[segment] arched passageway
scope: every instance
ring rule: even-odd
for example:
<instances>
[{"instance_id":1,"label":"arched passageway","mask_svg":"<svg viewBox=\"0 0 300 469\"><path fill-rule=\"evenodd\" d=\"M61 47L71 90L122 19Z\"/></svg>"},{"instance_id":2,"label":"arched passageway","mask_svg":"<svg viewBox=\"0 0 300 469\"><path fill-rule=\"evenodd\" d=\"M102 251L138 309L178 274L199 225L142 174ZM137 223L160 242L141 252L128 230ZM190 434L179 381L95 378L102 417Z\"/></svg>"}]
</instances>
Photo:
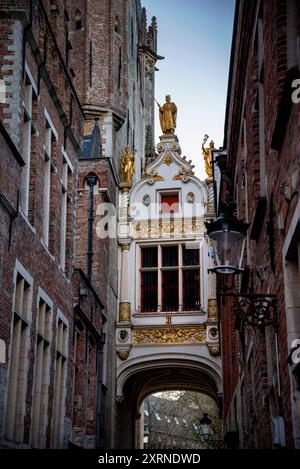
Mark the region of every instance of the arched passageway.
<instances>
[{"instance_id":1,"label":"arched passageway","mask_svg":"<svg viewBox=\"0 0 300 469\"><path fill-rule=\"evenodd\" d=\"M122 449L129 448L138 448L142 446L143 426L143 417L140 410L143 402L147 396L162 391L175 390L193 391L205 394L213 398L218 405L221 406L221 394L222 392L220 370L213 364L196 361L179 359L173 360L152 360L147 363L137 364L125 369L123 373L119 376L118 401L117 442L117 447Z\"/></svg>"}]
</instances>

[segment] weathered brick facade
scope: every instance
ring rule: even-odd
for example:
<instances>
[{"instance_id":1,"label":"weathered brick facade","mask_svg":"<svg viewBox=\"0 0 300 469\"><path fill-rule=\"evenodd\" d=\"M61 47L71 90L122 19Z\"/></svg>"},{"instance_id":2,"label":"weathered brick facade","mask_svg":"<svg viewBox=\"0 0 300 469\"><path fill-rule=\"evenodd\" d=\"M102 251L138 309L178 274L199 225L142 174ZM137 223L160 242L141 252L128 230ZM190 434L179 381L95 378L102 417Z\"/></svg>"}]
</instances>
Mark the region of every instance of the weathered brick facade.
<instances>
[{"instance_id":1,"label":"weathered brick facade","mask_svg":"<svg viewBox=\"0 0 300 469\"><path fill-rule=\"evenodd\" d=\"M67 447L70 442L88 447L95 446L96 430L97 375L96 371L97 353L102 321L102 304L83 273L74 272L75 258L75 238L78 161L82 146L83 114L70 74L67 56L68 4L62 1L52 2L7 1L0 4L0 79L5 83L0 105L1 127L0 189L1 205L0 272L1 295L0 316L0 338L6 345L6 363L1 363L0 402L0 445L17 447ZM82 383L87 400L82 407L81 439L77 439L78 425L74 402L76 395L72 386L76 367L73 347L75 326L80 314L92 351L84 368L88 381ZM25 309L24 303L17 312L17 290L21 277L28 281L27 292L30 288L28 323L21 326L27 330L28 343L21 345L19 363L24 363L23 383L17 374L17 407L15 412L10 412L9 393L13 391L14 369L12 359L17 352L16 328ZM44 300L47 304L51 325L45 347L50 358L44 353L44 369L39 371L38 346L41 340L40 323ZM41 382L45 409L38 404L39 378ZM50 160L48 188L47 193L45 169ZM49 132L51 144L47 151L46 143ZM81 350L81 360L86 361L85 350ZM35 428L38 414L39 428ZM85 292L81 298L80 289ZM60 342L60 330L63 335Z\"/></svg>"},{"instance_id":2,"label":"weathered brick facade","mask_svg":"<svg viewBox=\"0 0 300 469\"><path fill-rule=\"evenodd\" d=\"M288 360L292 347L292 340L300 337L298 302L295 298L298 281L298 256L297 252L298 232L299 151L300 104L292 101L293 80L299 78L300 54L299 46L300 28L300 15L299 2L291 0L241 1L237 1L232 51L225 131L225 147L227 151L227 171L230 176L231 184L223 177L220 192L220 201L233 200L237 203L237 217L249 223L244 260L244 266L250 274L247 282L244 274L242 285L244 291L276 295L278 304L278 330L270 326L264 330L254 329L235 319L228 299L222 299L221 313L222 349L224 384L224 413L225 431L229 444L247 448L266 448L280 446L299 447L299 365ZM275 416L285 423L280 430L276 431ZM278 434L284 437L278 442Z\"/></svg>"},{"instance_id":3,"label":"weathered brick facade","mask_svg":"<svg viewBox=\"0 0 300 469\"><path fill-rule=\"evenodd\" d=\"M94 2L72 0L26 1L9 0L0 3L0 215L0 279L1 291L0 318L0 339L4 344L6 359L0 366L0 445L12 447L100 447L113 448L115 444L116 415L115 381L116 377L115 326L118 304L118 248L116 236L101 238L97 232L103 216L98 210L102 203L109 204L113 212L117 206L120 162L127 143L136 155L136 181L142 176L147 126L148 130L148 146L152 144L149 129L154 127L154 80L157 42L156 21L148 28L146 14L139 0L121 0ZM89 186L91 176L96 178L92 193Z\"/></svg>"},{"instance_id":4,"label":"weathered brick facade","mask_svg":"<svg viewBox=\"0 0 300 469\"><path fill-rule=\"evenodd\" d=\"M74 76L74 84L80 97L84 113L84 138L83 149L79 161L76 242L76 263L89 277L107 312L107 321L102 328L107 337L104 349L105 362L103 380L103 425L106 429L102 436L101 446L114 448L117 422L115 389L116 370L115 326L118 310L118 274L119 270L117 234L117 219L120 176L120 163L127 144L135 155L136 165L134 180L140 180L145 163L146 127L154 128L154 98L155 64L159 57L156 52L157 44L156 22L154 18L150 27L147 26L146 13L139 0L104 0L100 2L86 2L71 0L70 39L72 46L70 65ZM89 177L96 177L91 195ZM110 235L106 229L105 224L107 219Z\"/></svg>"}]
</instances>

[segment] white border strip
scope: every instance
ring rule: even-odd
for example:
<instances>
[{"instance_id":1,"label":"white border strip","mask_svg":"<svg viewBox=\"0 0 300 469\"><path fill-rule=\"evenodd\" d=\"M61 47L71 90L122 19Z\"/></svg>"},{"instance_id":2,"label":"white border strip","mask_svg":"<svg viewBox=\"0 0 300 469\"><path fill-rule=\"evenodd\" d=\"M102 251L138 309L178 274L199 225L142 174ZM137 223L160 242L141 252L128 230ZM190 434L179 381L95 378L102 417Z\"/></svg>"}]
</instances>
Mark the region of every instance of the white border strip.
<instances>
[{"instance_id":1,"label":"white border strip","mask_svg":"<svg viewBox=\"0 0 300 469\"><path fill-rule=\"evenodd\" d=\"M56 140L58 141L58 133L49 114L46 109L45 107L44 109L44 114L47 121L54 135Z\"/></svg>"},{"instance_id":2,"label":"white border strip","mask_svg":"<svg viewBox=\"0 0 300 469\"><path fill-rule=\"evenodd\" d=\"M66 151L65 152L63 145L62 148L62 152L63 156L65 159L68 165L68 166L72 173L74 172L74 169L69 157Z\"/></svg>"},{"instance_id":3,"label":"white border strip","mask_svg":"<svg viewBox=\"0 0 300 469\"><path fill-rule=\"evenodd\" d=\"M25 64L25 71L30 81L36 95L37 97L38 95L38 89L37 85L35 81L28 65L26 61Z\"/></svg>"},{"instance_id":4,"label":"white border strip","mask_svg":"<svg viewBox=\"0 0 300 469\"><path fill-rule=\"evenodd\" d=\"M291 223L284 242L282 251L283 253L283 263L285 259L292 240L294 233L300 220L300 200L298 200L297 206L296 206Z\"/></svg>"}]
</instances>

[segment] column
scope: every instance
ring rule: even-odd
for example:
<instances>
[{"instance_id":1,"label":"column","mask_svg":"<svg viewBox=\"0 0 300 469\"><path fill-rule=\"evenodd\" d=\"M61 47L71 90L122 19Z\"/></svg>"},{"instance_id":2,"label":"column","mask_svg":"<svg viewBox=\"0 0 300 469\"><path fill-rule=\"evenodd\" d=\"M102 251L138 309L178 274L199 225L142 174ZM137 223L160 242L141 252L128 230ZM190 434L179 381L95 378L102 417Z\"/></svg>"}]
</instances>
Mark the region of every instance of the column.
<instances>
[{"instance_id":1,"label":"column","mask_svg":"<svg viewBox=\"0 0 300 469\"><path fill-rule=\"evenodd\" d=\"M129 322L131 319L131 307L129 295L129 257L130 243L121 243L121 276L120 291L119 314L119 321L122 322L124 321Z\"/></svg>"},{"instance_id":2,"label":"column","mask_svg":"<svg viewBox=\"0 0 300 469\"><path fill-rule=\"evenodd\" d=\"M183 265L183 261L182 244L179 244L178 261L179 277L178 282L179 280L179 306L178 311L181 312L182 312L183 306L183 273L182 269Z\"/></svg>"}]
</instances>

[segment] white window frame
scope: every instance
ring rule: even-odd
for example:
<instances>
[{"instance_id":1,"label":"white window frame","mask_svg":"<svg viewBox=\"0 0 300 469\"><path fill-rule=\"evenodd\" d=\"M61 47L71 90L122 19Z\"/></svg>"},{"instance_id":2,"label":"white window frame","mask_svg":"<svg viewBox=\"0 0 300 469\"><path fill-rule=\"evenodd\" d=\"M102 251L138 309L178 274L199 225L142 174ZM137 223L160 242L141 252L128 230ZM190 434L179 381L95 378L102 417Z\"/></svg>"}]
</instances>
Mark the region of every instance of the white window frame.
<instances>
[{"instance_id":1,"label":"white window frame","mask_svg":"<svg viewBox=\"0 0 300 469\"><path fill-rule=\"evenodd\" d=\"M203 247L198 246L199 252L199 261L200 265L196 266L190 266L192 270L199 267L200 273L200 278L199 282L200 294L199 298L200 302L199 309L194 311L184 311L183 306L183 270L188 266L183 266L183 246L190 243L187 241L178 240L173 242L162 242L144 243L142 242L137 244L136 255L136 290L135 294L136 300L136 311L137 311L148 316L159 313L166 314L170 313L162 310L162 272L168 268L162 268L162 247L173 246L175 245L179 247L178 258L178 266L179 276L178 280L179 290L179 302L178 313L192 314L201 312L204 304L203 255ZM158 264L157 268L158 274L158 305L157 312L144 312L141 308L141 274L142 270L141 265L141 250L148 247L158 247ZM194 240L189 242L192 244L200 242Z\"/></svg>"},{"instance_id":2,"label":"white window frame","mask_svg":"<svg viewBox=\"0 0 300 469\"><path fill-rule=\"evenodd\" d=\"M66 262L66 254L67 232L68 210L68 198L71 194L68 194L69 184L69 178L72 177L73 171L73 167L67 154L62 148L63 157L62 180L61 179L62 187L61 212L61 225L60 248L60 266L62 271L65 272Z\"/></svg>"},{"instance_id":3,"label":"white window frame","mask_svg":"<svg viewBox=\"0 0 300 469\"><path fill-rule=\"evenodd\" d=\"M6 399L5 434L7 439L19 443L23 443L24 433L24 419L26 412L27 379L29 367L29 361L30 339L32 315L33 279L29 273L17 259L16 261L13 280L14 291L12 315L11 333L9 351L9 357L8 382ZM22 314L22 318L15 326L16 296L17 281L18 275L29 285L28 300L28 307L25 318ZM22 372L20 377L20 361L21 339L23 340L22 349ZM19 342L14 341L14 334L19 333ZM14 383L11 383L11 372L15 372ZM23 333L19 330L22 326L23 320L24 322ZM15 353L17 354L16 361L12 360ZM13 385L13 392L11 388ZM21 386L21 389L17 389Z\"/></svg>"},{"instance_id":4,"label":"white window frame","mask_svg":"<svg viewBox=\"0 0 300 469\"><path fill-rule=\"evenodd\" d=\"M54 165L52 159L52 144L53 140L58 141L58 134L48 113L46 109L44 109L45 121L45 131L44 152L45 156L44 171L44 183L43 206L43 241L44 245L48 248L49 244L50 220L51 189L51 172L53 171Z\"/></svg>"},{"instance_id":5,"label":"white window frame","mask_svg":"<svg viewBox=\"0 0 300 469\"><path fill-rule=\"evenodd\" d=\"M55 380L54 387L53 408L51 444L51 448L63 448L64 440L64 425L66 410L66 390L67 380L68 362L69 340L69 322L65 315L58 309L56 323L56 334L55 357L55 367L54 374ZM57 351L61 352L62 359L59 368L58 367ZM60 337L58 328L61 322L63 326L62 336ZM59 388L57 387L59 382Z\"/></svg>"},{"instance_id":6,"label":"white window frame","mask_svg":"<svg viewBox=\"0 0 300 469\"><path fill-rule=\"evenodd\" d=\"M33 448L46 448L46 434L48 423L48 408L49 396L50 374L52 338L53 316L53 302L46 293L45 291L39 288L37 299L37 308L36 329L37 333L36 346L33 389L32 411L31 430L31 443ZM40 325L40 318L41 300L45 306L45 317ZM38 341L38 333L42 339ZM40 326L43 330L41 331Z\"/></svg>"},{"instance_id":7,"label":"white window frame","mask_svg":"<svg viewBox=\"0 0 300 469\"><path fill-rule=\"evenodd\" d=\"M30 172L32 140L32 134L36 132L32 119L33 97L38 95L36 86L33 79L28 66L26 63L25 70L25 86L23 103L24 117L26 116L26 122L23 122L23 143L22 156L25 163L24 167L22 169L22 180L20 204L21 209L26 218L28 217L29 207Z\"/></svg>"},{"instance_id":8,"label":"white window frame","mask_svg":"<svg viewBox=\"0 0 300 469\"><path fill-rule=\"evenodd\" d=\"M182 192L180 188L173 188L171 189L158 189L156 192L156 215L163 219L172 217L173 218L174 218L182 216ZM161 210L161 197L165 195L178 195L178 211L174 212L171 216L170 213L162 213Z\"/></svg>"}]
</instances>

